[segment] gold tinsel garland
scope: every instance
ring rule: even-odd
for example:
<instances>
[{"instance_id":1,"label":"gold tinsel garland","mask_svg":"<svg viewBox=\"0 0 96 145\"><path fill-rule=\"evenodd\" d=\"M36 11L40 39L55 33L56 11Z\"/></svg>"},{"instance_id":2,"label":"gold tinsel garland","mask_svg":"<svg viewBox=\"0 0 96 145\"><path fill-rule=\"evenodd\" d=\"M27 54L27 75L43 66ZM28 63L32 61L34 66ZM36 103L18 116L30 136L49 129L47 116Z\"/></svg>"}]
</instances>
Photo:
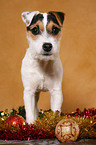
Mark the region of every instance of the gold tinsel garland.
<instances>
[{"instance_id":1,"label":"gold tinsel garland","mask_svg":"<svg viewBox=\"0 0 96 145\"><path fill-rule=\"evenodd\" d=\"M40 129L46 131L50 133L53 132L55 132L55 128L58 122L63 119L71 118L75 120L79 126L80 130L79 138L96 138L96 115L86 117L84 116L82 116L82 117L78 115L74 117L66 115L60 115L60 111L59 113L58 111L54 113L52 110L42 111L42 109L40 113L39 111L39 116L35 122L33 123L37 126L35 127L40 130ZM1 130L5 127L5 123L6 119L10 116L10 112L9 114L7 109L4 113L3 110L0 117L0 130ZM96 114L96 110L95 109L95 114ZM22 112L20 115L22 116ZM22 110L24 110L23 108Z\"/></svg>"},{"instance_id":2,"label":"gold tinsel garland","mask_svg":"<svg viewBox=\"0 0 96 145\"><path fill-rule=\"evenodd\" d=\"M80 127L80 131L79 138L96 138L96 115L89 118L79 117L74 117L60 116L60 113L57 111L55 114L52 110L48 111L42 111L40 115L34 123L36 125L37 129L42 129L47 131L51 133L53 131L55 131L55 128L58 122L63 119L71 118L75 120L79 126Z\"/></svg>"},{"instance_id":3,"label":"gold tinsel garland","mask_svg":"<svg viewBox=\"0 0 96 145\"><path fill-rule=\"evenodd\" d=\"M80 138L96 138L96 115L94 116L89 118L85 118L81 124L79 125L80 127Z\"/></svg>"}]
</instances>

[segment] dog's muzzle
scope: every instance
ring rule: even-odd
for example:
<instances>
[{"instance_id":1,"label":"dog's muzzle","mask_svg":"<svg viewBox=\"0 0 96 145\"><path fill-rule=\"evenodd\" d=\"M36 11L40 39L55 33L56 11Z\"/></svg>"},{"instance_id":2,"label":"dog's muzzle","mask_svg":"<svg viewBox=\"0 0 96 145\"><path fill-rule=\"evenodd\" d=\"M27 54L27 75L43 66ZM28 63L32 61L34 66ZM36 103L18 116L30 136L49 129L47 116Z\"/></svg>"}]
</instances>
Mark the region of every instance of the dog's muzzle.
<instances>
[{"instance_id":1,"label":"dog's muzzle","mask_svg":"<svg viewBox=\"0 0 96 145\"><path fill-rule=\"evenodd\" d=\"M43 55L52 55L51 51L52 49L52 44L50 43L44 43L42 47L44 52Z\"/></svg>"}]
</instances>

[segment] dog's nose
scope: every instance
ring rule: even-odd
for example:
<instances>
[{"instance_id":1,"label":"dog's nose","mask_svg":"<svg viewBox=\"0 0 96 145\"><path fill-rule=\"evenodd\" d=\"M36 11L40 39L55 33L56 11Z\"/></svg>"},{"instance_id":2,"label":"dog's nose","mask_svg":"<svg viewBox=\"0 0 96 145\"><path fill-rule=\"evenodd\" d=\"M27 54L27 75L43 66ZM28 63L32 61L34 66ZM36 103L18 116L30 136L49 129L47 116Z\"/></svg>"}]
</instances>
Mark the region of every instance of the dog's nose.
<instances>
[{"instance_id":1,"label":"dog's nose","mask_svg":"<svg viewBox=\"0 0 96 145\"><path fill-rule=\"evenodd\" d=\"M52 44L50 43L44 43L43 46L43 50L47 52L50 52L52 48Z\"/></svg>"}]
</instances>

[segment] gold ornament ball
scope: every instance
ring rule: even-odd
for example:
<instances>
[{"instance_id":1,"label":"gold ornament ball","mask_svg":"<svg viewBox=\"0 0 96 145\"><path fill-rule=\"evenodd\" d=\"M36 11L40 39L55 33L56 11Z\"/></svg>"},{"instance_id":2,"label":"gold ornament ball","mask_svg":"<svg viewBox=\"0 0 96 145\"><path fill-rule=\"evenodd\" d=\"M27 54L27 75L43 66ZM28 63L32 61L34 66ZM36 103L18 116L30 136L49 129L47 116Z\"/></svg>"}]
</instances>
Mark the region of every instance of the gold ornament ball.
<instances>
[{"instance_id":1,"label":"gold ornament ball","mask_svg":"<svg viewBox=\"0 0 96 145\"><path fill-rule=\"evenodd\" d=\"M75 120L71 119L62 119L56 126L55 130L55 134L59 141L62 142L71 142L76 141L79 135L79 127Z\"/></svg>"}]
</instances>

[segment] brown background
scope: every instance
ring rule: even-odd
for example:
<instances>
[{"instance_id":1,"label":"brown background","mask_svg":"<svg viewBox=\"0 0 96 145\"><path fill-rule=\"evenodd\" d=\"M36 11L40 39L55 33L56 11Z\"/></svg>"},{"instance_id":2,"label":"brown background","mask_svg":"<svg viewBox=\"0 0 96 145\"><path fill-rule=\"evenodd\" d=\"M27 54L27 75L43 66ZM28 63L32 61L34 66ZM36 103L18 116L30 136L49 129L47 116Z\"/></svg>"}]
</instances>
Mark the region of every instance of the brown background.
<instances>
[{"instance_id":1,"label":"brown background","mask_svg":"<svg viewBox=\"0 0 96 145\"><path fill-rule=\"evenodd\" d=\"M64 102L62 108L62 112L69 112L74 111L78 106L81 110L84 108L96 107L96 0L0 0L0 110L8 109L17 108L23 104L23 88L20 71L21 63L23 57L28 47L26 36L26 28L24 24L21 19L21 13L24 11L31 11L38 10L42 12L47 12L51 10L62 11L66 14L66 18L64 24L62 35L60 54L63 66L64 73L63 82L63 88ZM50 98L49 93L41 93L39 101L39 109L50 109Z\"/></svg>"}]
</instances>

